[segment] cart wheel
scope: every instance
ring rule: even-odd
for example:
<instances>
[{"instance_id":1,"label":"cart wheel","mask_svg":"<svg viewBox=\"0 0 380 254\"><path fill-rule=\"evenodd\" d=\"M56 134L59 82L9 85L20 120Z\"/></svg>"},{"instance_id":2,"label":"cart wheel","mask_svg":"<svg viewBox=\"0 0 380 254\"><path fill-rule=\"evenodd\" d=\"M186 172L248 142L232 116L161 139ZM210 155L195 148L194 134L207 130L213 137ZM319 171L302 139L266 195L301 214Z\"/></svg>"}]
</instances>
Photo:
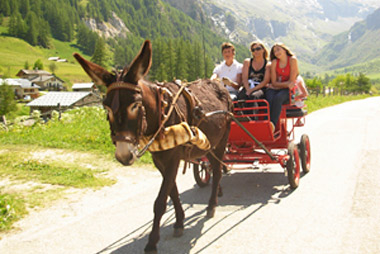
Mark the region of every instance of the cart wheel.
<instances>
[{"instance_id":1,"label":"cart wheel","mask_svg":"<svg viewBox=\"0 0 380 254\"><path fill-rule=\"evenodd\" d=\"M210 171L210 163L207 161L201 161L200 164L193 164L193 172L195 180L199 187L203 188L209 184L211 176Z\"/></svg>"},{"instance_id":2,"label":"cart wheel","mask_svg":"<svg viewBox=\"0 0 380 254\"><path fill-rule=\"evenodd\" d=\"M302 169L304 173L308 173L310 170L311 151L310 148L310 140L308 136L309 135L304 134L301 136L301 140L299 146Z\"/></svg>"},{"instance_id":3,"label":"cart wheel","mask_svg":"<svg viewBox=\"0 0 380 254\"><path fill-rule=\"evenodd\" d=\"M300 172L300 160L298 151L297 146L293 143L295 142L290 142L288 147L288 151L289 159L287 162L286 166L288 175L288 180L291 187L291 188L295 189L299 186Z\"/></svg>"}]
</instances>

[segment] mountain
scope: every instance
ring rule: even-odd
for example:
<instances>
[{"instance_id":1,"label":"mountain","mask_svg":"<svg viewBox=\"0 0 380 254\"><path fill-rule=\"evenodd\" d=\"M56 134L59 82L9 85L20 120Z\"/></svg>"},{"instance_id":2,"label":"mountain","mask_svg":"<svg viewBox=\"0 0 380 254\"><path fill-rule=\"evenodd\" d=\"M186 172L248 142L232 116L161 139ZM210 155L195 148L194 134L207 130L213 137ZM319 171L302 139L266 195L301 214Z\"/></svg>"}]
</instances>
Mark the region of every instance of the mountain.
<instances>
[{"instance_id":1,"label":"mountain","mask_svg":"<svg viewBox=\"0 0 380 254\"><path fill-rule=\"evenodd\" d=\"M221 61L220 46L225 39L210 28L198 20L194 19L163 1L151 0L0 0L0 37L17 37L27 42L31 45L46 48L54 47L53 39L74 45L89 56L96 55L94 51L98 48L97 56L101 56L94 62L110 67L121 68L127 63L131 62L138 51L143 40L150 39L153 43L153 64L150 72L151 78L160 80L178 78L192 80L202 77L210 76L215 63ZM0 61L0 70L7 70L11 63ZM240 61L245 58L241 54ZM58 49L55 54L59 55Z\"/></svg>"},{"instance_id":2,"label":"mountain","mask_svg":"<svg viewBox=\"0 0 380 254\"><path fill-rule=\"evenodd\" d=\"M328 66L329 69L336 69L370 61L377 58L380 58L380 45L374 42L380 41L380 8L379 8L364 20L356 23L347 31L341 33L333 37L330 43L323 47L321 51L315 56L315 64Z\"/></svg>"},{"instance_id":3,"label":"mountain","mask_svg":"<svg viewBox=\"0 0 380 254\"><path fill-rule=\"evenodd\" d=\"M277 41L281 41L287 44L297 55L301 60L311 63L314 55L317 52L337 34L350 28L354 23L363 19L377 8L380 7L380 2L375 0L284 0L280 2L276 0L209 0L205 1L199 0L165 0L194 18L198 17L196 9L198 6L198 12L204 12L209 19L215 30L220 34L226 36L233 41L247 46L253 40L259 39L265 42L269 46Z\"/></svg>"},{"instance_id":4,"label":"mountain","mask_svg":"<svg viewBox=\"0 0 380 254\"><path fill-rule=\"evenodd\" d=\"M107 44L105 52L108 65L119 68L132 60L144 39L149 39L153 41L154 58L151 73L154 80L170 79L175 76L190 80L209 75L214 65L221 60L220 46L223 41L232 41L236 47L238 61L250 56L248 46L253 40L260 39L269 47L275 42L281 41L288 45L296 54L302 63L300 67L302 72L309 71L318 72L326 68L336 68L372 59L372 55L378 54L378 50L372 41L379 41L376 24L379 24L376 12L368 17L380 4L379 0L284 0L280 2L275 0L117 0L0 0L0 36L11 36L23 39L30 44L45 47L53 47L52 40L61 41L77 47L89 56L93 55L97 43L102 36ZM9 63L0 62L0 71L8 69ZM178 75L181 66L183 75Z\"/></svg>"}]
</instances>

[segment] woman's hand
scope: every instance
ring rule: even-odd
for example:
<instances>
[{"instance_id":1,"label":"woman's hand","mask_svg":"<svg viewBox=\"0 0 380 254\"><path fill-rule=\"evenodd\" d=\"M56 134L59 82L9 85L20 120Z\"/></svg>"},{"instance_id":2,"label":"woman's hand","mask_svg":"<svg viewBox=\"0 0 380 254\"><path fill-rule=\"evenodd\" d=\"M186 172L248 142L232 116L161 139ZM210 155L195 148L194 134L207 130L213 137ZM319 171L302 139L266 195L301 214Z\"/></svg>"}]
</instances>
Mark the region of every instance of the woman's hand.
<instances>
[{"instance_id":1,"label":"woman's hand","mask_svg":"<svg viewBox=\"0 0 380 254\"><path fill-rule=\"evenodd\" d=\"M292 90L295 86L295 81L291 82L290 82L288 86L289 90Z\"/></svg>"}]
</instances>

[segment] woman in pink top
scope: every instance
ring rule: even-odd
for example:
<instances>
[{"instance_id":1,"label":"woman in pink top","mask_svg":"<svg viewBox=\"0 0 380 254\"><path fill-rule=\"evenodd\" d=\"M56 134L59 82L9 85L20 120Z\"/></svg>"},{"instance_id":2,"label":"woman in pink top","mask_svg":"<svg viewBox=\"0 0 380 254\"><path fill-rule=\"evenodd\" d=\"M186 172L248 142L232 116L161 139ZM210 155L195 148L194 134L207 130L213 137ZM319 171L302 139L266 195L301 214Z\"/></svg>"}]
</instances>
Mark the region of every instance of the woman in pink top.
<instances>
[{"instance_id":1,"label":"woman in pink top","mask_svg":"<svg viewBox=\"0 0 380 254\"><path fill-rule=\"evenodd\" d=\"M271 49L270 55L271 63L271 84L269 85L265 95L270 107L270 117L272 124L273 131L278 121L281 111L282 105L288 103L289 103L289 90L293 89L296 80L298 75L298 65L297 60L293 53L282 43L276 43Z\"/></svg>"}]
</instances>

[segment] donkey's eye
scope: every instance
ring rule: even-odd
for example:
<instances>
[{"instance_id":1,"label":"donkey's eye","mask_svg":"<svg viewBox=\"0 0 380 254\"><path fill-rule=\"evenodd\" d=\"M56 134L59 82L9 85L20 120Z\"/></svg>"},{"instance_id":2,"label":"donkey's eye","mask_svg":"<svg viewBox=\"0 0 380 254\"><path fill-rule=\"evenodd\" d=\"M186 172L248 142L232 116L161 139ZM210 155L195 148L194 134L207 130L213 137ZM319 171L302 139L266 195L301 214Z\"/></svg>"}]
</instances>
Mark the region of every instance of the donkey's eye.
<instances>
[{"instance_id":1,"label":"donkey's eye","mask_svg":"<svg viewBox=\"0 0 380 254\"><path fill-rule=\"evenodd\" d=\"M133 119L137 118L138 113L139 109L141 106L141 102L134 102L136 103L132 103L127 109L128 117L129 119Z\"/></svg>"},{"instance_id":2,"label":"donkey's eye","mask_svg":"<svg viewBox=\"0 0 380 254\"><path fill-rule=\"evenodd\" d=\"M107 106L104 105L104 106L107 111L108 115L108 119L110 122L111 123L115 122L114 121L114 116L111 108Z\"/></svg>"}]
</instances>

